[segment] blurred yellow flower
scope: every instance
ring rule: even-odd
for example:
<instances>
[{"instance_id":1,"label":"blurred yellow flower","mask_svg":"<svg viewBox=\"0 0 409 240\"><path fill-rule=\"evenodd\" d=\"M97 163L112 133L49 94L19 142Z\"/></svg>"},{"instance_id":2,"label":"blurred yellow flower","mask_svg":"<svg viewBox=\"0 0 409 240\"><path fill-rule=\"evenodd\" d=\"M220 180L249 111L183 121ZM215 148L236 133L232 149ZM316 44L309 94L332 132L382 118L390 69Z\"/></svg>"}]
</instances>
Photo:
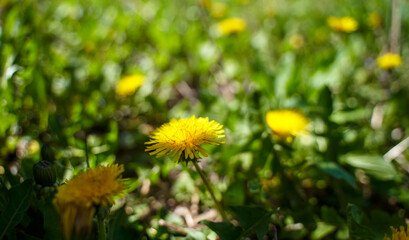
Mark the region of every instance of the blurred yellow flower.
<instances>
[{"instance_id":1,"label":"blurred yellow flower","mask_svg":"<svg viewBox=\"0 0 409 240\"><path fill-rule=\"evenodd\" d=\"M227 35L233 33L241 32L245 30L246 28L246 23L243 19L239 18L228 18L218 23L218 31L223 35Z\"/></svg>"},{"instance_id":2,"label":"blurred yellow flower","mask_svg":"<svg viewBox=\"0 0 409 240\"><path fill-rule=\"evenodd\" d=\"M116 86L116 90L115 88L116 94L117 94L121 96L125 96L133 94L136 90L138 88L143 84L144 80L145 77L143 75L139 74L133 74L135 75L130 75L125 77L120 80Z\"/></svg>"},{"instance_id":3,"label":"blurred yellow flower","mask_svg":"<svg viewBox=\"0 0 409 240\"><path fill-rule=\"evenodd\" d=\"M228 12L228 8L226 4L222 2L216 2L212 4L211 11L211 15L216 18L220 18L224 17L227 13Z\"/></svg>"},{"instance_id":4,"label":"blurred yellow flower","mask_svg":"<svg viewBox=\"0 0 409 240\"><path fill-rule=\"evenodd\" d=\"M193 115L192 117L185 119L171 119L169 123L165 123L150 134L150 141L146 142L147 146L145 151L150 152L149 155L156 155L156 157L160 157L164 155L167 155L179 162L182 154L184 151L184 156L182 156L182 161L188 161L188 159L196 159L200 158L199 153L205 156L207 156L208 151L201 147L202 144L207 144L218 145L225 142L219 139L225 137L224 133L223 126L215 121L211 121L207 118L197 118Z\"/></svg>"},{"instance_id":5,"label":"blurred yellow flower","mask_svg":"<svg viewBox=\"0 0 409 240\"><path fill-rule=\"evenodd\" d=\"M387 53L377 58L377 65L381 68L385 70L389 70L390 69L401 65L402 63L402 59L400 56L400 55L392 53Z\"/></svg>"},{"instance_id":6,"label":"blurred yellow flower","mask_svg":"<svg viewBox=\"0 0 409 240\"><path fill-rule=\"evenodd\" d=\"M395 227L391 227L392 233L392 238L390 238L385 235L384 240L409 240L409 226L407 226L406 231L404 226L400 226L400 228L398 229L393 228Z\"/></svg>"},{"instance_id":7,"label":"blurred yellow flower","mask_svg":"<svg viewBox=\"0 0 409 240\"><path fill-rule=\"evenodd\" d=\"M280 178L276 176L270 179L264 179L260 180L260 183L262 191L265 192L270 189L278 187L280 184Z\"/></svg>"},{"instance_id":8,"label":"blurred yellow flower","mask_svg":"<svg viewBox=\"0 0 409 240\"><path fill-rule=\"evenodd\" d=\"M28 150L30 154L33 154L39 151L40 150L40 146L39 142L35 140L31 140L28 145Z\"/></svg>"},{"instance_id":9,"label":"blurred yellow flower","mask_svg":"<svg viewBox=\"0 0 409 240\"><path fill-rule=\"evenodd\" d=\"M288 109L284 109L280 110L276 110L267 112L266 117L266 122L269 127L277 137L282 139L291 140L292 137L302 133L308 124L307 118L301 113L297 111Z\"/></svg>"},{"instance_id":10,"label":"blurred yellow flower","mask_svg":"<svg viewBox=\"0 0 409 240\"><path fill-rule=\"evenodd\" d=\"M373 28L376 28L380 26L382 22L382 18L381 17L378 13L374 12L373 12L369 15L368 20L369 25Z\"/></svg>"},{"instance_id":11,"label":"blurred yellow flower","mask_svg":"<svg viewBox=\"0 0 409 240\"><path fill-rule=\"evenodd\" d=\"M333 17L329 17L327 20L328 25L334 30L340 32L344 32L348 33L356 31L358 28L358 23L354 18L350 17L340 17L342 18L335 17L331 16Z\"/></svg>"},{"instance_id":12,"label":"blurred yellow flower","mask_svg":"<svg viewBox=\"0 0 409 240\"><path fill-rule=\"evenodd\" d=\"M75 235L88 234L92 228L92 220L96 210L96 206L108 206L114 204L114 198L123 193L126 187L120 176L124 169L122 165L113 164L109 166L100 166L93 169L87 169L86 171L75 176L64 184L57 187L57 192L53 201L59 213L64 235L66 239L70 239L72 233L75 233Z\"/></svg>"}]
</instances>

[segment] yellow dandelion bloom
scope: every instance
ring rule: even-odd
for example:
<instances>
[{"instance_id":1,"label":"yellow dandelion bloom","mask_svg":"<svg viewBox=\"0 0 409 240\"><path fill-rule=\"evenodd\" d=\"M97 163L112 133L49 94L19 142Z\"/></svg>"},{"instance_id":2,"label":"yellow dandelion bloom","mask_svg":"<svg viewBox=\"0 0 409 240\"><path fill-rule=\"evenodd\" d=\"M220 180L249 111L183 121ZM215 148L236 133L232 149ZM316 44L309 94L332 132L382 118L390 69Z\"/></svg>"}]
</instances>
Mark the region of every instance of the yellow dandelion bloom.
<instances>
[{"instance_id":1,"label":"yellow dandelion bloom","mask_svg":"<svg viewBox=\"0 0 409 240\"><path fill-rule=\"evenodd\" d=\"M156 157L167 155L179 162L180 156L184 153L183 161L188 161L188 159L196 159L200 158L199 153L204 156L207 156L208 151L201 147L202 144L207 144L218 145L225 142L219 139L225 137L224 133L223 126L215 121L211 121L207 118L197 118L193 115L192 117L184 119L171 119L169 123L165 123L150 134L150 141L146 142L147 146L145 151L150 152L149 155L156 155Z\"/></svg>"},{"instance_id":2,"label":"yellow dandelion bloom","mask_svg":"<svg viewBox=\"0 0 409 240\"><path fill-rule=\"evenodd\" d=\"M28 150L30 154L33 154L39 151L40 149L40 145L38 141L34 140L33 140L29 142L28 146Z\"/></svg>"},{"instance_id":3,"label":"yellow dandelion bloom","mask_svg":"<svg viewBox=\"0 0 409 240\"><path fill-rule=\"evenodd\" d=\"M227 35L244 31L246 28L246 23L243 19L239 18L228 18L218 23L218 30L221 35Z\"/></svg>"},{"instance_id":4,"label":"yellow dandelion bloom","mask_svg":"<svg viewBox=\"0 0 409 240\"><path fill-rule=\"evenodd\" d=\"M392 53L386 53L378 58L377 61L377 65L381 68L385 70L388 70L392 68L400 66L402 63L402 59L400 56L400 55Z\"/></svg>"},{"instance_id":5,"label":"yellow dandelion bloom","mask_svg":"<svg viewBox=\"0 0 409 240\"><path fill-rule=\"evenodd\" d=\"M340 32L344 32L348 33L356 31L358 28L358 23L354 18L350 17L340 17L342 18L334 17L329 17L327 20L328 25L334 30Z\"/></svg>"},{"instance_id":6,"label":"yellow dandelion bloom","mask_svg":"<svg viewBox=\"0 0 409 240\"><path fill-rule=\"evenodd\" d=\"M216 18L220 18L224 17L227 13L228 12L228 8L226 4L222 2L216 2L212 4L211 11L210 11L212 16Z\"/></svg>"},{"instance_id":7,"label":"yellow dandelion bloom","mask_svg":"<svg viewBox=\"0 0 409 240\"><path fill-rule=\"evenodd\" d=\"M378 13L374 12L373 12L369 15L367 20L370 26L375 29L376 28L380 26L382 22L382 18Z\"/></svg>"},{"instance_id":8,"label":"yellow dandelion bloom","mask_svg":"<svg viewBox=\"0 0 409 240\"><path fill-rule=\"evenodd\" d=\"M115 90L117 95L124 96L131 95L143 84L144 80L145 77L143 75L139 74L133 74L135 75L130 75L125 77L120 80L116 86L116 88Z\"/></svg>"},{"instance_id":9,"label":"yellow dandelion bloom","mask_svg":"<svg viewBox=\"0 0 409 240\"><path fill-rule=\"evenodd\" d=\"M405 227L401 226L400 227L399 229L395 229L394 227L391 227L392 233L392 238L390 238L385 235L384 240L409 240L409 224L406 229L405 231Z\"/></svg>"},{"instance_id":10,"label":"yellow dandelion bloom","mask_svg":"<svg viewBox=\"0 0 409 240\"><path fill-rule=\"evenodd\" d=\"M88 234L92 227L92 220L96 210L95 206L108 206L114 204L114 198L123 193L124 189L126 188L123 181L120 176L124 169L122 165L115 164L110 166L99 166L94 169L90 169L73 177L73 178L64 184L57 187L57 192L53 201L59 213L64 235L69 240L73 232L77 235Z\"/></svg>"},{"instance_id":11,"label":"yellow dandelion bloom","mask_svg":"<svg viewBox=\"0 0 409 240\"><path fill-rule=\"evenodd\" d=\"M266 120L267 124L276 136L280 138L288 139L301 133L302 133L308 124L307 118L301 113L294 110L284 109L282 110L276 110L267 112L266 116Z\"/></svg>"}]
</instances>

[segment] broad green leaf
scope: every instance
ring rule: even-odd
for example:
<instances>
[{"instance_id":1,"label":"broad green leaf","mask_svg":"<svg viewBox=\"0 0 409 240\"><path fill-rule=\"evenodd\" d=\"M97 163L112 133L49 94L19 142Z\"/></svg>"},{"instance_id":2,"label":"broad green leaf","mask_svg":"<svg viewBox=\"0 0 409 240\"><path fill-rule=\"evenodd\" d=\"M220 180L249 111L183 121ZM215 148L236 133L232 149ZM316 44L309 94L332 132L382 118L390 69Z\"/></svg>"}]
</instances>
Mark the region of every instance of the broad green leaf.
<instances>
[{"instance_id":1,"label":"broad green leaf","mask_svg":"<svg viewBox=\"0 0 409 240\"><path fill-rule=\"evenodd\" d=\"M20 183L18 177L12 174L8 168L5 168L5 174L6 178L10 184L11 186L12 187Z\"/></svg>"},{"instance_id":2,"label":"broad green leaf","mask_svg":"<svg viewBox=\"0 0 409 240\"><path fill-rule=\"evenodd\" d=\"M334 112L330 117L331 120L336 123L340 124L344 124L348 122L355 122L357 121L369 119L372 113L372 110L367 108L359 108L354 110L348 111L344 111Z\"/></svg>"},{"instance_id":3,"label":"broad green leaf","mask_svg":"<svg viewBox=\"0 0 409 240\"><path fill-rule=\"evenodd\" d=\"M235 207L230 207L237 216L245 231L241 235L246 236L254 230L256 233L259 240L263 238L266 235L270 221L270 216L278 210L268 211L263 208L259 207L243 206L233 206Z\"/></svg>"},{"instance_id":4,"label":"broad green leaf","mask_svg":"<svg viewBox=\"0 0 409 240\"><path fill-rule=\"evenodd\" d=\"M345 226L346 223L344 219L340 217L336 210L333 208L327 206L323 206L321 209L321 217L323 221L329 224L337 226Z\"/></svg>"},{"instance_id":5,"label":"broad green leaf","mask_svg":"<svg viewBox=\"0 0 409 240\"><path fill-rule=\"evenodd\" d=\"M353 204L348 204L347 211L347 223L349 231L349 239L354 240L363 240L374 239L372 240L378 239L374 233L364 222L366 223L367 222L366 218L364 214L358 207Z\"/></svg>"},{"instance_id":6,"label":"broad green leaf","mask_svg":"<svg viewBox=\"0 0 409 240\"><path fill-rule=\"evenodd\" d=\"M213 222L206 220L204 220L199 223L205 224L207 226L212 230L217 233L218 236L223 240L239 240L242 233L242 229L239 227L234 226L232 223L228 222Z\"/></svg>"},{"instance_id":7,"label":"broad green leaf","mask_svg":"<svg viewBox=\"0 0 409 240\"><path fill-rule=\"evenodd\" d=\"M398 174L394 167L391 163L384 160L381 156L373 155L364 155L352 154L348 154L343 156L343 161L348 164L354 167L363 169L366 173L380 180L390 180L395 179Z\"/></svg>"},{"instance_id":8,"label":"broad green leaf","mask_svg":"<svg viewBox=\"0 0 409 240\"><path fill-rule=\"evenodd\" d=\"M322 113L325 117L326 119L329 117L333 110L333 105L332 107L333 101L332 94L330 88L329 90L328 86L325 86L321 91L319 96L319 100L318 101L321 108Z\"/></svg>"},{"instance_id":9,"label":"broad green leaf","mask_svg":"<svg viewBox=\"0 0 409 240\"><path fill-rule=\"evenodd\" d=\"M355 180L353 176L337 164L333 162L326 161L324 162L318 162L317 164L320 170L338 179L340 179L345 180L348 184L354 188L356 188Z\"/></svg>"},{"instance_id":10,"label":"broad green leaf","mask_svg":"<svg viewBox=\"0 0 409 240\"><path fill-rule=\"evenodd\" d=\"M12 229L22 220L26 210L30 207L33 185L33 180L27 180L22 183L12 187L9 192L10 196L10 200L4 212L0 216L0 239L2 239L8 231L8 230Z\"/></svg>"},{"instance_id":11,"label":"broad green leaf","mask_svg":"<svg viewBox=\"0 0 409 240\"><path fill-rule=\"evenodd\" d=\"M5 208L9 200L9 196L8 189L5 183L4 182L2 177L0 177L0 212L4 211Z\"/></svg>"},{"instance_id":12,"label":"broad green leaf","mask_svg":"<svg viewBox=\"0 0 409 240\"><path fill-rule=\"evenodd\" d=\"M41 200L37 202L37 206L42 213L43 217L43 221L45 233L45 235L44 239L60 239L62 238L61 233L59 222L59 216L57 211L52 203L52 199L46 199L45 201L41 201Z\"/></svg>"},{"instance_id":13,"label":"broad green leaf","mask_svg":"<svg viewBox=\"0 0 409 240\"><path fill-rule=\"evenodd\" d=\"M327 223L323 222L318 222L317 227L312 233L310 238L316 240L324 238L326 236L336 230L336 227Z\"/></svg>"},{"instance_id":14,"label":"broad green leaf","mask_svg":"<svg viewBox=\"0 0 409 240\"><path fill-rule=\"evenodd\" d=\"M240 205L244 203L245 197L244 187L244 183L240 181L236 181L231 185L229 187L223 196L223 201L225 205Z\"/></svg>"}]
</instances>

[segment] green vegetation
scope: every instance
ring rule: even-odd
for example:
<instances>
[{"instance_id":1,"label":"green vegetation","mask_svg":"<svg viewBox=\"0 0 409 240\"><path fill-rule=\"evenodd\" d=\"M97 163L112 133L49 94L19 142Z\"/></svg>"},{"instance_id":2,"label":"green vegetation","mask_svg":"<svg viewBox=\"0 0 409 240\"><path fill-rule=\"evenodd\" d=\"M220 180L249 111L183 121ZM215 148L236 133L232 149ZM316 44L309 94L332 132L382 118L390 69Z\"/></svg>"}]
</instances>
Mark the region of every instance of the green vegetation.
<instances>
[{"instance_id":1,"label":"green vegetation","mask_svg":"<svg viewBox=\"0 0 409 240\"><path fill-rule=\"evenodd\" d=\"M60 185L89 168L117 163L127 189L112 205L101 204L88 209L92 229L70 235L72 239L221 239L381 239L391 235L390 227L404 226L409 212L409 87L408 76L409 34L409 2L400 0L344 1L270 0L189 0L185 1L133 0L63 0L57 1L1 0L0 8L0 239L63 239L65 224L55 205L54 197ZM152 131L173 119L185 119L195 115L223 124L223 145L202 145L210 153L198 161L192 156L177 163L169 156L151 156L146 150ZM223 210L228 218L222 222Z\"/></svg>"}]
</instances>

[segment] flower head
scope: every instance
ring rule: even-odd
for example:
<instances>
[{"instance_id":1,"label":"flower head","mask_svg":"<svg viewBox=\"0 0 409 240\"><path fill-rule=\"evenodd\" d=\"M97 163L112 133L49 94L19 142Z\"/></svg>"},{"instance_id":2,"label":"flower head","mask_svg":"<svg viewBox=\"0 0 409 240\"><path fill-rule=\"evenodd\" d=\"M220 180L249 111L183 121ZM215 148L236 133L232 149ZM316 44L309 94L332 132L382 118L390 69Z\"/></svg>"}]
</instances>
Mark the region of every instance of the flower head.
<instances>
[{"instance_id":1,"label":"flower head","mask_svg":"<svg viewBox=\"0 0 409 240\"><path fill-rule=\"evenodd\" d=\"M243 19L239 18L228 18L218 23L218 31L223 35L228 35L232 33L235 33L244 31L246 28L246 23Z\"/></svg>"},{"instance_id":2,"label":"flower head","mask_svg":"<svg viewBox=\"0 0 409 240\"><path fill-rule=\"evenodd\" d=\"M196 159L200 158L199 153L205 156L207 156L208 151L201 147L202 144L206 144L219 145L220 143L224 143L220 138L225 137L224 133L223 126L215 121L211 121L207 118L197 118L193 115L192 117L185 119L171 119L169 123L164 124L152 132L150 136L150 140L144 144L151 145L146 147L146 151L150 152L149 155L156 155L156 157L167 155L174 159L178 162L183 152L184 154L183 158L185 162L189 159Z\"/></svg>"},{"instance_id":3,"label":"flower head","mask_svg":"<svg viewBox=\"0 0 409 240\"><path fill-rule=\"evenodd\" d=\"M140 74L133 74L135 75L130 75L125 77L120 80L116 86L116 90L115 88L116 94L117 94L121 96L125 96L133 94L136 90L138 88L143 84L144 80L144 76Z\"/></svg>"},{"instance_id":4,"label":"flower head","mask_svg":"<svg viewBox=\"0 0 409 240\"><path fill-rule=\"evenodd\" d=\"M398 229L393 228L395 227L391 227L392 233L392 238L390 238L385 235L384 240L409 240L409 227L407 227L405 231L405 228L406 227L400 226L400 228Z\"/></svg>"},{"instance_id":5,"label":"flower head","mask_svg":"<svg viewBox=\"0 0 409 240\"><path fill-rule=\"evenodd\" d=\"M386 53L378 58L377 61L377 65L381 68L385 70L389 70L390 69L401 65L402 63L402 59L400 56L400 55L392 53Z\"/></svg>"},{"instance_id":6,"label":"flower head","mask_svg":"<svg viewBox=\"0 0 409 240\"><path fill-rule=\"evenodd\" d=\"M266 116L266 120L267 124L277 137L287 139L302 133L308 124L307 118L301 113L294 110L285 109L281 110L276 110L267 112Z\"/></svg>"},{"instance_id":7,"label":"flower head","mask_svg":"<svg viewBox=\"0 0 409 240\"><path fill-rule=\"evenodd\" d=\"M344 32L348 33L356 31L358 28L358 23L354 18L350 17L340 17L342 18L334 17L329 17L327 20L328 25L334 30L340 32Z\"/></svg>"},{"instance_id":8,"label":"flower head","mask_svg":"<svg viewBox=\"0 0 409 240\"><path fill-rule=\"evenodd\" d=\"M73 231L76 235L88 233L92 227L92 220L97 206L106 206L114 204L114 198L123 193L126 188L123 181L120 176L124 169L122 165L115 164L110 166L100 166L86 171L75 176L65 184L59 186L53 202L60 214L61 223L63 227L64 236L69 239Z\"/></svg>"}]
</instances>

